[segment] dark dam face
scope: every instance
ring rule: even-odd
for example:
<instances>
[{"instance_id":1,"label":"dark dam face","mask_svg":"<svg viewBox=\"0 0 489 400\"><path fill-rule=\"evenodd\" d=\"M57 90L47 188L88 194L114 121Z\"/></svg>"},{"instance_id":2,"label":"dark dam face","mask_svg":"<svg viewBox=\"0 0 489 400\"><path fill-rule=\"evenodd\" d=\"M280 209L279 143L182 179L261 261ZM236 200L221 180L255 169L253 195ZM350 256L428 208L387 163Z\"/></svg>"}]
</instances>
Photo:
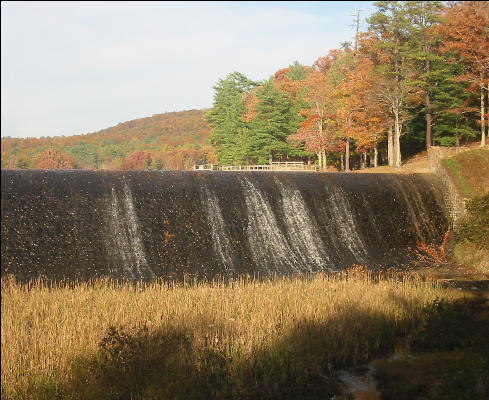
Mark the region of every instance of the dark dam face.
<instances>
[{"instance_id":1,"label":"dark dam face","mask_svg":"<svg viewBox=\"0 0 489 400\"><path fill-rule=\"evenodd\" d=\"M157 277L179 279L185 275L207 278L248 274L259 276L341 270L356 264L373 268L398 267L408 263L417 242L440 244L448 227L440 189L429 175L408 175L284 172L91 171L1 170L1 275L13 274L22 280L40 277L51 279L87 279L106 276L127 280L150 280Z\"/></svg>"}]
</instances>

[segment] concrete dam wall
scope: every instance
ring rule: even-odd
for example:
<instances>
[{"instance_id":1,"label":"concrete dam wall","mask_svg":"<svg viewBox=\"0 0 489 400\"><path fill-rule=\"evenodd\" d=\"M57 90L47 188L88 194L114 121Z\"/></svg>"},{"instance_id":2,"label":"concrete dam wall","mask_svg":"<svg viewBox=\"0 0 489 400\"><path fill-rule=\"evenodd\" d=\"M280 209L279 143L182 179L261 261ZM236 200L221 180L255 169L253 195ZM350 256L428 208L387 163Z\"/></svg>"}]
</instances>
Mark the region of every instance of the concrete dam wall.
<instances>
[{"instance_id":1,"label":"concrete dam wall","mask_svg":"<svg viewBox=\"0 0 489 400\"><path fill-rule=\"evenodd\" d=\"M13 274L22 280L43 276L49 279L87 279L105 276L127 280L150 280L157 277L180 279L185 275L207 278L248 274L257 276L339 270L358 264L373 268L400 267L408 263L419 240L428 244L440 244L449 225L444 207L441 188L431 175L356 174L336 173L278 172L96 171L1 170L1 275Z\"/></svg>"}]
</instances>

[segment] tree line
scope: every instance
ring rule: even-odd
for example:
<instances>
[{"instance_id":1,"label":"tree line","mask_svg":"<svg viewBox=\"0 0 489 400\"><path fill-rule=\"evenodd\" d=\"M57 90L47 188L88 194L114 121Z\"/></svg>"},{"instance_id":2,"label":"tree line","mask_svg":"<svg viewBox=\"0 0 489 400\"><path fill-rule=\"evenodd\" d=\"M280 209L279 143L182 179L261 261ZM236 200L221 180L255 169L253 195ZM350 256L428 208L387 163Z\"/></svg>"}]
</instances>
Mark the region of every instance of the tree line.
<instances>
[{"instance_id":1,"label":"tree line","mask_svg":"<svg viewBox=\"0 0 489 400\"><path fill-rule=\"evenodd\" d=\"M254 81L239 72L234 72L216 82L213 107L207 111L195 110L161 114L126 122L95 133L65 137L33 138L1 138L2 168L94 169L188 169L197 163L217 163L221 165L267 164L272 160L302 160L316 163L322 171L330 165L342 170L385 164L396 167L401 165L402 159L432 145L455 146L476 140L485 145L488 127L489 27L489 2L454 2L446 3L425 1L375 2L376 12L368 18L366 31L359 30L360 14L356 17L357 27L354 39L320 57L309 67L296 62L275 72L268 80Z\"/></svg>"},{"instance_id":2,"label":"tree line","mask_svg":"<svg viewBox=\"0 0 489 400\"><path fill-rule=\"evenodd\" d=\"M257 82L238 72L233 72L216 83L213 107L204 114L212 129L210 138L220 165L264 164L274 160L294 159L315 160L322 171L330 162L343 170L351 170L353 160L356 167L377 166L379 158L390 166L399 167L404 154L434 145L455 146L479 139L482 146L486 144L489 67L489 2L451 2L446 5L430 1L381 1L374 3L377 11L367 19L368 27L363 33L359 29L357 14L357 29L353 43L346 42L316 60L312 66L304 66L297 62L274 73L269 79Z\"/></svg>"},{"instance_id":3,"label":"tree line","mask_svg":"<svg viewBox=\"0 0 489 400\"><path fill-rule=\"evenodd\" d=\"M215 162L214 150L209 143L210 128L203 118L203 110L191 110L160 114L125 122L100 131L84 135L76 135L65 137L19 138L1 138L2 168L15 169L107 169L111 170L122 169L188 169L202 160L210 163Z\"/></svg>"}]
</instances>

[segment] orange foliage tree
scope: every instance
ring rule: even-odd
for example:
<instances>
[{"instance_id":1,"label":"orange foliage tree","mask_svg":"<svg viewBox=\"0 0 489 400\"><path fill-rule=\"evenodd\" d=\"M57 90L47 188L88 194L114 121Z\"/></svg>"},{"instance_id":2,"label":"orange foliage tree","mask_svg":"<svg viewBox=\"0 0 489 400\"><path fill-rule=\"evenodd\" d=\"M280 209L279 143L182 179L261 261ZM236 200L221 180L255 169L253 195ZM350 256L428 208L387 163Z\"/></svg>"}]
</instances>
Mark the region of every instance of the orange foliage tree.
<instances>
[{"instance_id":1,"label":"orange foliage tree","mask_svg":"<svg viewBox=\"0 0 489 400\"><path fill-rule=\"evenodd\" d=\"M345 169L349 170L349 148L350 140L356 140L357 151L363 153L362 165L366 167L366 152L374 148L374 165L377 165L377 146L384 136L385 118L386 113L381 103L377 101L375 90L378 79L373 62L368 57L353 57L349 62L344 64L344 78L337 87L337 96L339 105L337 113L337 118L340 131L345 140Z\"/></svg>"},{"instance_id":2,"label":"orange foliage tree","mask_svg":"<svg viewBox=\"0 0 489 400\"><path fill-rule=\"evenodd\" d=\"M39 154L36 158L35 162L34 167L38 169L73 169L74 165L74 161L72 157L66 155L52 148L48 148Z\"/></svg>"},{"instance_id":3,"label":"orange foliage tree","mask_svg":"<svg viewBox=\"0 0 489 400\"><path fill-rule=\"evenodd\" d=\"M444 9L443 18L444 22L437 27L444 39L443 51L451 51L459 55L465 67L465 73L458 79L467 81L471 83L468 89L473 92L479 91L480 97L481 146L486 144L486 137L485 128L487 124L487 95L489 88L489 2L485 1L464 1L455 3L451 2L448 7Z\"/></svg>"},{"instance_id":4,"label":"orange foliage tree","mask_svg":"<svg viewBox=\"0 0 489 400\"><path fill-rule=\"evenodd\" d=\"M124 169L132 170L149 169L151 165L152 160L151 153L144 151L135 151L128 157L126 159L123 164Z\"/></svg>"},{"instance_id":5,"label":"orange foliage tree","mask_svg":"<svg viewBox=\"0 0 489 400\"><path fill-rule=\"evenodd\" d=\"M335 130L335 123L334 119L335 107L332 95L335 89L326 75L314 69L307 77L305 84L304 100L308 106L300 112L305 118L296 134L291 135L291 139L304 142L307 151L314 152L317 154L320 170L326 170L327 153L337 148L338 142L334 136Z\"/></svg>"}]
</instances>

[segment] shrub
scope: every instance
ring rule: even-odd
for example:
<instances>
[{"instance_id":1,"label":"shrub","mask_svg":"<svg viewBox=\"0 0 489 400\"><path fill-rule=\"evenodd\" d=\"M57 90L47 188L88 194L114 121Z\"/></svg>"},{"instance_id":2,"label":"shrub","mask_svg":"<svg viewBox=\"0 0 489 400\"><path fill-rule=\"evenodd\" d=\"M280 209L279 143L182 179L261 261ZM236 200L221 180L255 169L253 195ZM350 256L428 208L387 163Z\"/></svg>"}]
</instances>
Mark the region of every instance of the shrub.
<instances>
[{"instance_id":1,"label":"shrub","mask_svg":"<svg viewBox=\"0 0 489 400\"><path fill-rule=\"evenodd\" d=\"M489 249L489 193L487 195L476 197L468 201L466 205L469 215L462 219L457 228L457 235L461 240L470 242L481 248Z\"/></svg>"}]
</instances>

